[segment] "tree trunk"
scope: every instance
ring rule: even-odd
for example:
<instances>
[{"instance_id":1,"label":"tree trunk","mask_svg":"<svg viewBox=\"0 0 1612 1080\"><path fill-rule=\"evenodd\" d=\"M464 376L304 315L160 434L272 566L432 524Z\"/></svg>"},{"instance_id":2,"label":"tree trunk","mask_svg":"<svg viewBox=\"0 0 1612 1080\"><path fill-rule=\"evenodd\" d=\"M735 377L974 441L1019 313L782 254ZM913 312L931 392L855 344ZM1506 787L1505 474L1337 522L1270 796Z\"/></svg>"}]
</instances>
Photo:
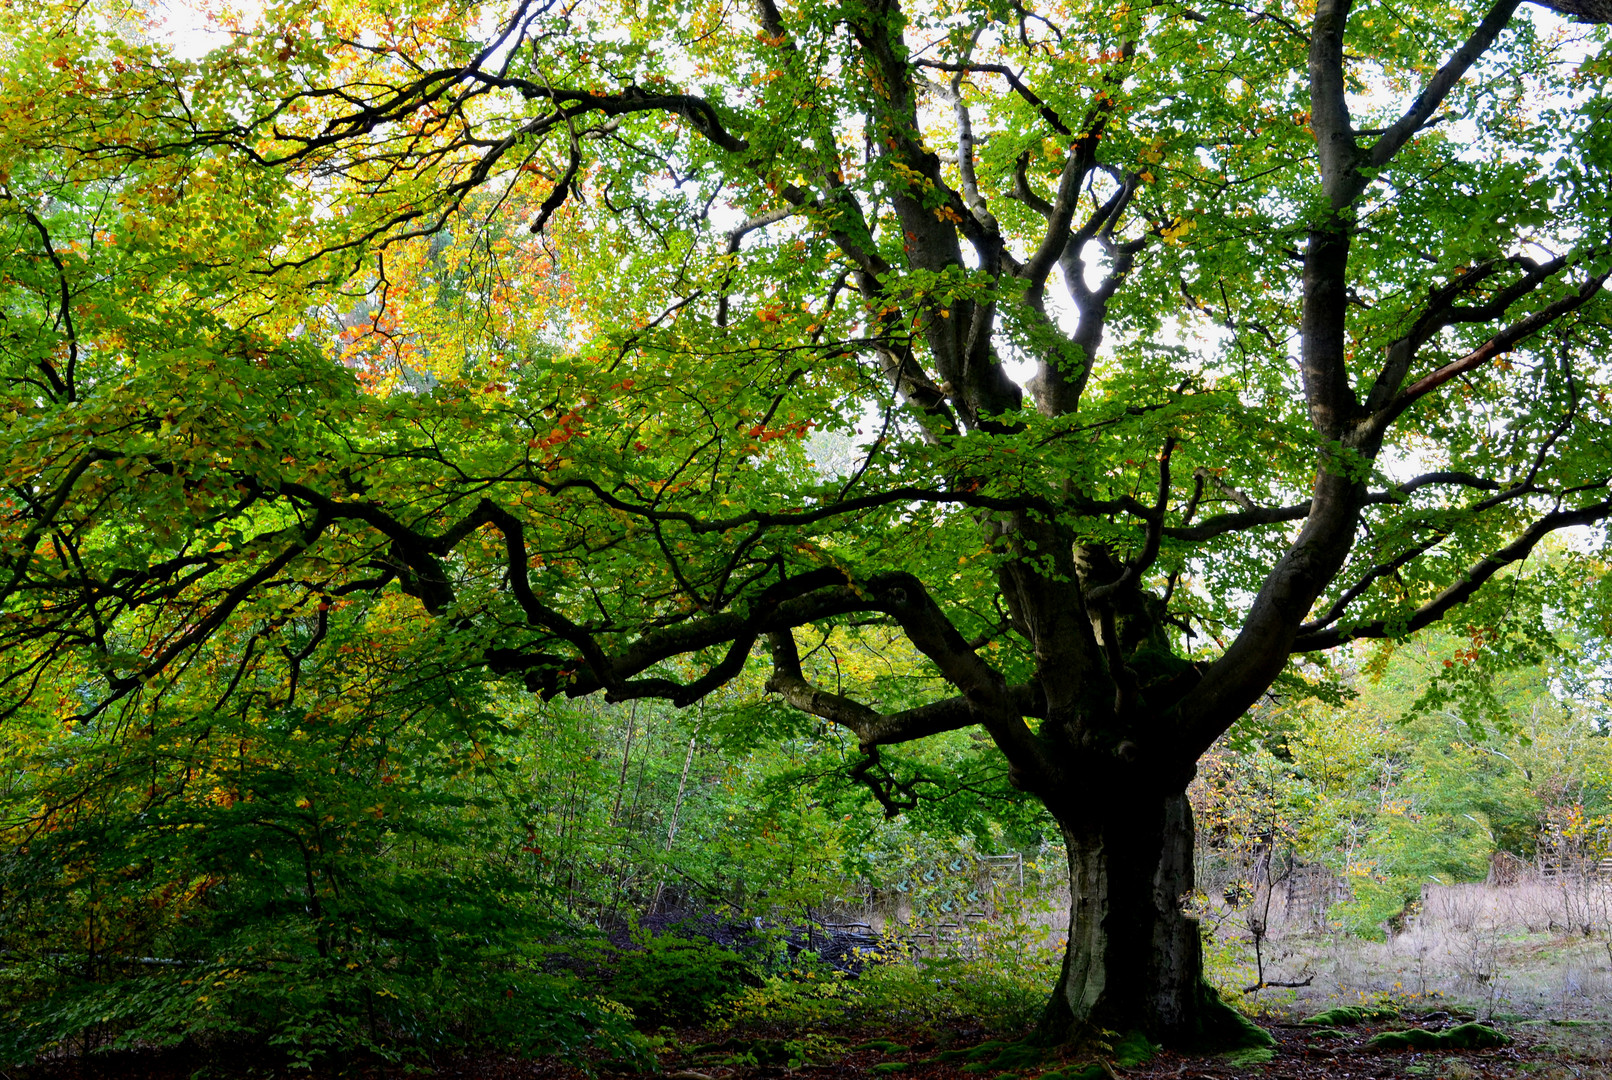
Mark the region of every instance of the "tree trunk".
<instances>
[{"instance_id":1,"label":"tree trunk","mask_svg":"<svg viewBox=\"0 0 1612 1080\"><path fill-rule=\"evenodd\" d=\"M1070 925L1063 969L1037 1034L1047 1042L1061 1042L1107 1032L1139 1032L1173 1046L1223 1047L1269 1044L1269 1037L1233 1011L1203 979L1199 922L1186 914L1182 904L1193 887L1193 823L1185 792L1153 793L1137 790L1127 797L1117 792L1102 809L1074 815L1060 822L1068 850L1071 892Z\"/></svg>"}]
</instances>

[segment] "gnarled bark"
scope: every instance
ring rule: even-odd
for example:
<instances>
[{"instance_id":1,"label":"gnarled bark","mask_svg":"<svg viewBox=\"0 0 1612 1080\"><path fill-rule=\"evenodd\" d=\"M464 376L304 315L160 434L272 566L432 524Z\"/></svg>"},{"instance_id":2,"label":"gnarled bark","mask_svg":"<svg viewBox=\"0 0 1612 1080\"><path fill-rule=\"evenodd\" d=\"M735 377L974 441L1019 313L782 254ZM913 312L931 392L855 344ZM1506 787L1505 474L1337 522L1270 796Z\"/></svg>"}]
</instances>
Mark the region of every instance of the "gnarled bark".
<instances>
[{"instance_id":1,"label":"gnarled bark","mask_svg":"<svg viewBox=\"0 0 1612 1080\"><path fill-rule=\"evenodd\" d=\"M1060 821L1068 852L1071 894L1069 933L1061 975L1038 1028L1038 1038L1056 1043L1104 1031L1141 1031L1153 1039L1178 1046L1226 1047L1269 1044L1269 1037L1236 1014L1203 979L1199 923L1185 911L1185 900L1192 891L1194 834L1190 806L1184 792L1135 790L1129 795L1117 789L1108 792L1102 809Z\"/></svg>"}]
</instances>

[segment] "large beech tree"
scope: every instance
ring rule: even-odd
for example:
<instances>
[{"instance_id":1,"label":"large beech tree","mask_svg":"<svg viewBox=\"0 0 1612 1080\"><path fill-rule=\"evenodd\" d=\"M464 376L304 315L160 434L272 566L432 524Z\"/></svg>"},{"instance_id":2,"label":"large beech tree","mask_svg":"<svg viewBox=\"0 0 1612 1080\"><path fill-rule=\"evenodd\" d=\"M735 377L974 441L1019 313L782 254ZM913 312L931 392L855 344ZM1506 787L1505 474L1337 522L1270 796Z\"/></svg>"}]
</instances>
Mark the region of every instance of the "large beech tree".
<instances>
[{"instance_id":1,"label":"large beech tree","mask_svg":"<svg viewBox=\"0 0 1612 1080\"><path fill-rule=\"evenodd\" d=\"M125 18L41 9L7 40L3 138L5 480L0 557L0 713L147 726L176 701L247 717L309 707L302 672L342 661L331 627L387 617L436 635L444 669L518 681L535 693L696 701L760 664L772 699L851 730L866 756L855 772L893 812L924 791L880 760L880 747L978 727L1064 831L1074 900L1066 960L1044 1024L1053 1037L1095 1026L1189 1042L1227 1030L1225 1012L1201 981L1186 787L1200 755L1273 685L1302 682L1351 641L1398 638L1462 611L1481 646L1550 579L1517 570L1547 535L1612 514L1612 434L1607 427L1612 134L1602 2L1272 0L1089 4L1084 0L750 0L631 5L523 1L513 6L288 2L198 59L177 58ZM900 692L841 680L818 646L872 624L896 628L921 658L923 678ZM833 438L858 449L840 468L812 464Z\"/></svg>"}]
</instances>

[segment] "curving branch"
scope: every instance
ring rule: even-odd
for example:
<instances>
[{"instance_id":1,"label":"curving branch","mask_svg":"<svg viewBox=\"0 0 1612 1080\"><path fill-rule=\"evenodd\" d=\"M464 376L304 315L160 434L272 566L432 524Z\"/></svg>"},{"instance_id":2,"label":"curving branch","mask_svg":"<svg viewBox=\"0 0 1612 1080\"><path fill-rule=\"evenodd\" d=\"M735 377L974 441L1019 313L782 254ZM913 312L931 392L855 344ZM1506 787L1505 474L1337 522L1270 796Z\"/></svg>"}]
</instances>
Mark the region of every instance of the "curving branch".
<instances>
[{"instance_id":1,"label":"curving branch","mask_svg":"<svg viewBox=\"0 0 1612 1080\"><path fill-rule=\"evenodd\" d=\"M1377 169L1388 163L1408 140L1430 120L1472 64L1490 48L1510 21L1522 0L1497 0L1471 35L1436 72L1403 115L1378 138L1369 150L1369 164ZM1362 190L1368 181L1362 179Z\"/></svg>"},{"instance_id":2,"label":"curving branch","mask_svg":"<svg viewBox=\"0 0 1612 1080\"><path fill-rule=\"evenodd\" d=\"M1097 164L1098 147L1118 104L1117 93L1137 44L1132 38L1124 42L1120 50L1121 59L1117 72L1109 72L1104 79L1105 90L1090 108L1080 132L1072 138L1048 217L1048 226L1041 243L1017 276L1028 283L1031 294L1037 294L1045 288L1046 279L1068 245L1071 226L1083 186Z\"/></svg>"},{"instance_id":3,"label":"curving branch","mask_svg":"<svg viewBox=\"0 0 1612 1080\"><path fill-rule=\"evenodd\" d=\"M1579 262L1564 256L1539 263L1518 254L1505 259L1491 259L1472 267L1441 288L1432 291L1427 305L1408 333L1387 347L1384 364L1367 398L1366 412L1376 414L1390 404L1400 389L1421 347L1442 329L1453 325L1483 323L1501 318L1513 304L1534 292L1549 280ZM1499 272L1507 264L1524 267L1523 277L1497 290L1484 304L1462 307L1458 301Z\"/></svg>"},{"instance_id":4,"label":"curving branch","mask_svg":"<svg viewBox=\"0 0 1612 1080\"><path fill-rule=\"evenodd\" d=\"M1159 457L1159 477L1155 504L1145 515L1147 526L1143 548L1136 558L1128 562L1120 576L1112 581L1088 588L1085 592L1086 603L1093 608L1100 607L1122 592L1131 588L1154 563L1158 556L1170 490L1170 461L1177 440L1172 436L1167 438ZM1105 634L1108 640L1113 641L1113 634Z\"/></svg>"},{"instance_id":5,"label":"curving branch","mask_svg":"<svg viewBox=\"0 0 1612 1080\"><path fill-rule=\"evenodd\" d=\"M1371 419L1371 427L1379 433L1415 402L1461 374L1471 371L1508 352L1519 344L1587 303L1597 295L1612 274L1612 269L1587 279L1578 289L1496 333L1480 347L1424 376L1399 393L1393 401Z\"/></svg>"},{"instance_id":6,"label":"curving branch","mask_svg":"<svg viewBox=\"0 0 1612 1080\"><path fill-rule=\"evenodd\" d=\"M915 62L916 66L957 74L974 73L996 74L1004 77L1013 91L1034 108L1055 132L1067 138L1075 138L1074 132L1050 106L1024 84L1018 74L1005 65L967 62L953 63L920 59Z\"/></svg>"},{"instance_id":7,"label":"curving branch","mask_svg":"<svg viewBox=\"0 0 1612 1080\"><path fill-rule=\"evenodd\" d=\"M55 271L58 283L58 295L54 317L61 328L67 344L67 363L63 372L58 373L54 364L46 357L39 357L38 366L48 381L55 396L60 400L70 402L77 400L76 371L80 351L78 337L72 314L72 292L65 264L54 246L49 230L43 221L31 210L23 208L23 216L39 235L46 255Z\"/></svg>"},{"instance_id":8,"label":"curving branch","mask_svg":"<svg viewBox=\"0 0 1612 1080\"><path fill-rule=\"evenodd\" d=\"M1325 650L1353 640L1368 638L1402 637L1438 621L1473 595L1502 569L1526 558L1538 543L1551 533L1574 526L1598 524L1612 515L1612 499L1574 510L1559 510L1541 517L1509 544L1475 561L1458 580L1404 618L1380 619L1352 626L1302 633L1294 638L1290 651L1296 653Z\"/></svg>"},{"instance_id":9,"label":"curving branch","mask_svg":"<svg viewBox=\"0 0 1612 1080\"><path fill-rule=\"evenodd\" d=\"M791 631L779 630L767 635L774 668L766 684L767 692L779 694L793 708L844 727L856 735L864 753L878 746L911 741L950 731L978 725L981 720L977 709L965 696L957 696L891 714L881 713L853 699L819 689L804 678L797 646ZM1017 695L1026 706L1034 706L1032 687L1016 687Z\"/></svg>"}]
</instances>

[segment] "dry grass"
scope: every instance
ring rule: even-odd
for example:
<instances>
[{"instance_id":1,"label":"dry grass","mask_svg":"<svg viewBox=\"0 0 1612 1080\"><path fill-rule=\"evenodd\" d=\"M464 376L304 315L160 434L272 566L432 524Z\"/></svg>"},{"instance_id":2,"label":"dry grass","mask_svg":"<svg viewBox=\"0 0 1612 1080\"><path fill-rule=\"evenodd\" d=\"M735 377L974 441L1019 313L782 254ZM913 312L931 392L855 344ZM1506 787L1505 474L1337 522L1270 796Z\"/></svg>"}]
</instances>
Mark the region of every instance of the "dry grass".
<instances>
[{"instance_id":1,"label":"dry grass","mask_svg":"<svg viewBox=\"0 0 1612 1080\"><path fill-rule=\"evenodd\" d=\"M1412 1003L1447 1003L1481 1015L1561 1020L1612 1021L1612 882L1582 874L1551 878L1532 877L1504 886L1476 884L1426 887L1420 907L1400 931L1379 942L1364 941L1321 926L1310 911L1288 913L1280 902L1271 904L1263 950L1268 981L1311 981L1309 986L1287 991L1259 991L1269 1004L1306 1010L1334 1002L1388 997ZM1247 915L1223 907L1212 914L1219 951L1213 954L1234 977L1221 973L1222 985L1248 976L1245 986L1254 983Z\"/></svg>"},{"instance_id":2,"label":"dry grass","mask_svg":"<svg viewBox=\"0 0 1612 1080\"><path fill-rule=\"evenodd\" d=\"M1483 1017L1612 1023L1612 881L1589 874L1527 875L1509 885L1428 886L1417 909L1400 930L1375 943L1342 933L1327 911L1343 894L1320 885L1313 874L1291 892L1279 884L1261 910L1267 929L1261 948L1267 982L1310 982L1299 988L1267 988L1246 996L1241 991L1257 981L1249 924L1255 913L1248 904L1233 909L1216 894L1202 911L1211 978L1258 1013L1315 1012L1330 1005L1388 998L1413 1006L1459 1008ZM955 927L952 939L909 921L912 912L863 907L840 916L890 933L910 935L921 951L956 949L971 933L1008 932L1007 922L1016 921L1018 940L1060 951L1069 910L1067 892L1055 890L1015 912L994 910L986 921Z\"/></svg>"}]
</instances>

